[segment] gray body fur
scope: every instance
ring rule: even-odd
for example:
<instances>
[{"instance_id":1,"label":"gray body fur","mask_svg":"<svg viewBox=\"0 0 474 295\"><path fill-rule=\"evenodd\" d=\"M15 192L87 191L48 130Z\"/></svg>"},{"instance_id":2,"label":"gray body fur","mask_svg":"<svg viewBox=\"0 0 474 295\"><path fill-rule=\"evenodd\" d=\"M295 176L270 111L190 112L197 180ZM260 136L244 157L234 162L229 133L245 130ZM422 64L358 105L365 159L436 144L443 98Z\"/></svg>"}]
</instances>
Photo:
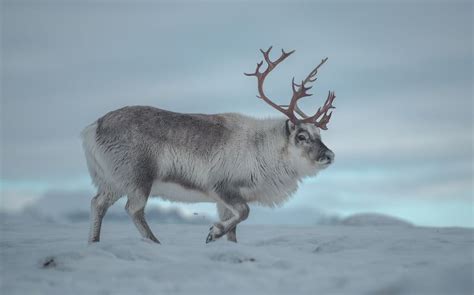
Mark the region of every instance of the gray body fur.
<instances>
[{"instance_id":1,"label":"gray body fur","mask_svg":"<svg viewBox=\"0 0 474 295\"><path fill-rule=\"evenodd\" d=\"M126 209L143 237L158 242L145 220L144 209L149 196L158 196L172 201L193 202L216 202L221 221L212 226L206 241L212 241L226 234L229 240L236 241L236 225L247 217L250 211L247 203L254 202L273 207L285 201L296 191L299 181L306 176L314 175L332 162L334 155L321 141L318 128L308 123L295 125L284 119L256 119L233 113L211 115L175 113L151 107L133 106L112 111L84 129L82 133L84 150L90 174L99 192L91 201L91 221L90 242L99 241L102 219L108 208L123 195L128 197Z\"/></svg>"}]
</instances>

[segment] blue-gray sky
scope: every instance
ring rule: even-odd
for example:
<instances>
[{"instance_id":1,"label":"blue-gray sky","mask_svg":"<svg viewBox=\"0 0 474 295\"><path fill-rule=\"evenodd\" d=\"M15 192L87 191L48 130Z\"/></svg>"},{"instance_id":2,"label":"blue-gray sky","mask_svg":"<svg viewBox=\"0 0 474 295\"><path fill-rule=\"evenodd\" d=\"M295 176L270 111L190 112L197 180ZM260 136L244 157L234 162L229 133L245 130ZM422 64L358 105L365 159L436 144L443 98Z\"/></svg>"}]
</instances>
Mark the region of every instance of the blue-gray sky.
<instances>
[{"instance_id":1,"label":"blue-gray sky","mask_svg":"<svg viewBox=\"0 0 474 295\"><path fill-rule=\"evenodd\" d=\"M280 115L256 98L256 81L241 73L253 71L261 56L258 49L274 45L276 54L280 48L297 50L267 79L267 93L283 104L289 100L291 77L302 78L324 57L330 57L320 72L313 96L300 105L307 111L321 105L328 90L336 91L336 108L328 131L323 132L323 140L336 152L336 163L317 177L305 181L293 199L280 210L312 209L340 215L369 211L392 214L422 225L452 225L473 226L473 88L473 1L305 1L301 2L181 1L176 2L148 1L2 1L1 30L1 185L3 210L18 209L51 190L92 190L81 148L79 134L82 128L107 112L126 105L150 105L175 111L208 113L235 112L262 117ZM198 206L200 210L209 211L212 206Z\"/></svg>"}]
</instances>

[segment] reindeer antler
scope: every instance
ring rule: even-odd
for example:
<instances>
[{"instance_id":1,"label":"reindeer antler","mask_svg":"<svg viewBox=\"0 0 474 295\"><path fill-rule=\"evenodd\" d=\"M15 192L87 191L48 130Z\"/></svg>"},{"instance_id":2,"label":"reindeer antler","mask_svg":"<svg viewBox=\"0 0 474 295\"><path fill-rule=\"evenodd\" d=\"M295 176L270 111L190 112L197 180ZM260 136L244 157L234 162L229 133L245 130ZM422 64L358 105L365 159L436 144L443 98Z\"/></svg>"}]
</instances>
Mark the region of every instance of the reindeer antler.
<instances>
[{"instance_id":1,"label":"reindeer antler","mask_svg":"<svg viewBox=\"0 0 474 295\"><path fill-rule=\"evenodd\" d=\"M263 91L263 83L268 74L281 62L294 52L294 50L287 53L282 49L282 54L276 61L271 61L269 55L272 48L271 45L267 51L260 50L262 53L267 64L267 69L261 73L260 71L263 61L259 62L254 73L243 73L248 76L257 76L259 97L271 106L284 114L295 124L299 122L306 123L313 123L320 128L327 131L327 124L331 118L332 112L328 113L330 109L336 108L331 104L335 98L334 92L330 91L326 100L323 106L319 108L317 112L312 116L306 115L297 105L299 99L313 95L306 92L312 88L312 86L306 87L306 84L310 82L315 82L317 78L318 69L326 62L328 58L323 59L319 65L311 71L305 79L301 81L301 84L296 84L293 77L292 82L292 86L293 94L289 105L278 105L268 98ZM302 117L302 119L298 119L295 114L295 112Z\"/></svg>"}]
</instances>

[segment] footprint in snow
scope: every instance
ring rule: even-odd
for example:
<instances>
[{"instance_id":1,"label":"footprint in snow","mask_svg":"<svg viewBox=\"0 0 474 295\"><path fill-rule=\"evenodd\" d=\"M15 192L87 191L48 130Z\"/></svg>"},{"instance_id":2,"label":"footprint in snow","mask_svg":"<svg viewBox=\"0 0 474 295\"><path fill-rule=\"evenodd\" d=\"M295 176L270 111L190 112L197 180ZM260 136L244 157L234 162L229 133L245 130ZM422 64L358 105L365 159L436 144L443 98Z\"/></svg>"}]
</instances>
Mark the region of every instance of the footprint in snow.
<instances>
[{"instance_id":1,"label":"footprint in snow","mask_svg":"<svg viewBox=\"0 0 474 295\"><path fill-rule=\"evenodd\" d=\"M255 262L256 260L255 258L246 256L238 253L217 253L210 256L211 260L215 261L231 263L236 264L238 264L246 262Z\"/></svg>"}]
</instances>

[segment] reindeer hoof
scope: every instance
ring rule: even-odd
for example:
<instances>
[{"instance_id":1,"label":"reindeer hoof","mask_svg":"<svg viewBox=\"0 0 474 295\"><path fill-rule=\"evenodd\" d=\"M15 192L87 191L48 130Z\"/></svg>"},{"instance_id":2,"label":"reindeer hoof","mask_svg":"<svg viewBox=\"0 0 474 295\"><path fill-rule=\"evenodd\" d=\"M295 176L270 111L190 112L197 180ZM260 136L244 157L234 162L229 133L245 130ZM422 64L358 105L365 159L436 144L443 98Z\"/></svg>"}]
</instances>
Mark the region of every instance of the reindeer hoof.
<instances>
[{"instance_id":1,"label":"reindeer hoof","mask_svg":"<svg viewBox=\"0 0 474 295\"><path fill-rule=\"evenodd\" d=\"M208 243L216 240L224 235L224 228L221 224L217 223L210 227L210 231L206 239L206 244Z\"/></svg>"},{"instance_id":2,"label":"reindeer hoof","mask_svg":"<svg viewBox=\"0 0 474 295\"><path fill-rule=\"evenodd\" d=\"M206 244L215 240L213 237L211 233L209 233L206 239Z\"/></svg>"}]
</instances>

